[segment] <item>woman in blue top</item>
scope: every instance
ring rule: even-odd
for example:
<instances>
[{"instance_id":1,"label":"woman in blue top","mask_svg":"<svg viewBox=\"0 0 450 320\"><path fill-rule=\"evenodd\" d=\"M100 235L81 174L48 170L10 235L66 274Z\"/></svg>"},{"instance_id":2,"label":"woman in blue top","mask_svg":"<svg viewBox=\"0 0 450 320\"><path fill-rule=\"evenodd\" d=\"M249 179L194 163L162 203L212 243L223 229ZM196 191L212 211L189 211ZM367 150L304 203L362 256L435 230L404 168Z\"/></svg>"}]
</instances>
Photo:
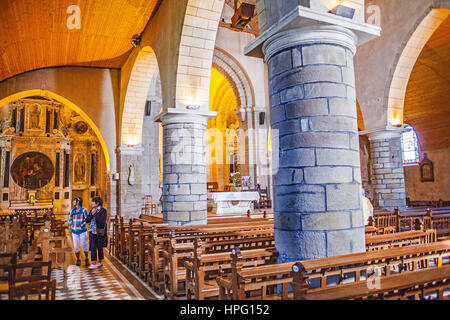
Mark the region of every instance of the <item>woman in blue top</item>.
<instances>
[{"instance_id":1,"label":"woman in blue top","mask_svg":"<svg viewBox=\"0 0 450 320\"><path fill-rule=\"evenodd\" d=\"M85 255L85 262L86 266L89 266L88 249L88 244L86 223L86 219L88 215L87 209L82 207L82 203L83 203L81 198L75 198L73 202L73 208L70 214L69 221L70 230L72 234L73 243L74 249L77 259L76 265L79 266L81 265L80 256L80 246L83 250Z\"/></svg>"}]
</instances>

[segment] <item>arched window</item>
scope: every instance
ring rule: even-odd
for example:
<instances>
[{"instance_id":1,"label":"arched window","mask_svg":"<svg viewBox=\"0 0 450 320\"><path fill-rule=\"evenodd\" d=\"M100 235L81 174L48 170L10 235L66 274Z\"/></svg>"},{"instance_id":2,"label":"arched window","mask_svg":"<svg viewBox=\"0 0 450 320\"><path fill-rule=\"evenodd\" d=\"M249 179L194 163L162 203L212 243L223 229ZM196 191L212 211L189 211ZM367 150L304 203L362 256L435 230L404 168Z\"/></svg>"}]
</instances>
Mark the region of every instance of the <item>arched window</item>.
<instances>
[{"instance_id":1,"label":"arched window","mask_svg":"<svg viewBox=\"0 0 450 320\"><path fill-rule=\"evenodd\" d=\"M403 165L419 165L419 145L417 136L414 130L411 126L408 126L406 131L402 133L402 143L403 161Z\"/></svg>"}]
</instances>

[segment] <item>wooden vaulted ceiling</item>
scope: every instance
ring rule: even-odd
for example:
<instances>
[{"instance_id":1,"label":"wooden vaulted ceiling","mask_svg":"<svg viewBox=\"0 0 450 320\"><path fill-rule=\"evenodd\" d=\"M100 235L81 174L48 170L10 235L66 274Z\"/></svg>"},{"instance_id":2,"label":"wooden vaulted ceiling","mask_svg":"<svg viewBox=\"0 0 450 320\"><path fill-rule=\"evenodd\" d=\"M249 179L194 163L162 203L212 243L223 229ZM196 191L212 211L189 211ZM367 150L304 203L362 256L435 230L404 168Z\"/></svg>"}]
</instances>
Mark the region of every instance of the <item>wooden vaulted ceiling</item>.
<instances>
[{"instance_id":1,"label":"wooden vaulted ceiling","mask_svg":"<svg viewBox=\"0 0 450 320\"><path fill-rule=\"evenodd\" d=\"M131 42L133 36L142 32L152 15L157 9L162 0L24 0L0 0L0 81L24 72L41 68L68 65L117 68L122 67L132 47ZM81 14L81 29L68 30L67 21L71 14L66 11L70 5L79 5Z\"/></svg>"},{"instance_id":2,"label":"wooden vaulted ceiling","mask_svg":"<svg viewBox=\"0 0 450 320\"><path fill-rule=\"evenodd\" d=\"M424 151L442 149L450 147L450 104L449 100L450 90L450 17L448 17L436 31L425 46L416 63L412 72L408 85L405 99L404 122L413 126L416 131L421 146Z\"/></svg>"}]
</instances>

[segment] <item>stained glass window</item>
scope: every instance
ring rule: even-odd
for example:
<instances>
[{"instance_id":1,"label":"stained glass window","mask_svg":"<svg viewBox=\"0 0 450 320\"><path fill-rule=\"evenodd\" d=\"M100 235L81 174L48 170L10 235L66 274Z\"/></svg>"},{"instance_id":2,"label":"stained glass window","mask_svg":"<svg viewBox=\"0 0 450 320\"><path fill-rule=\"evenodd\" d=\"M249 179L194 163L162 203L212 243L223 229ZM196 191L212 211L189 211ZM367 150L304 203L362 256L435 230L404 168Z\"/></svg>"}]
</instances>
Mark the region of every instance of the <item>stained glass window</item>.
<instances>
[{"instance_id":1,"label":"stained glass window","mask_svg":"<svg viewBox=\"0 0 450 320\"><path fill-rule=\"evenodd\" d=\"M402 141L403 161L403 165L412 165L419 164L419 149L417 136L414 130L411 127L411 130L406 132L402 133Z\"/></svg>"}]
</instances>

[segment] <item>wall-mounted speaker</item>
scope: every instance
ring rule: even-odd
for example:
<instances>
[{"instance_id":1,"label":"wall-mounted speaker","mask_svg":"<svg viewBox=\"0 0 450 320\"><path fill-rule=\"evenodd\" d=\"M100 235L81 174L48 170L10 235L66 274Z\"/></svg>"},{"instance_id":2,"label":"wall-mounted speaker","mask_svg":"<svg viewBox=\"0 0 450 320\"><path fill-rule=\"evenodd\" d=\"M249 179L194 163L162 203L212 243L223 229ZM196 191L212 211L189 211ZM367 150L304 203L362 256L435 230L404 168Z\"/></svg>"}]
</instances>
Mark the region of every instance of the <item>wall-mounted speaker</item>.
<instances>
[{"instance_id":1,"label":"wall-mounted speaker","mask_svg":"<svg viewBox=\"0 0 450 320\"><path fill-rule=\"evenodd\" d=\"M266 113L265 112L261 112L260 114L259 112L259 123L260 125L264 125L265 123L265 117Z\"/></svg>"},{"instance_id":2,"label":"wall-mounted speaker","mask_svg":"<svg viewBox=\"0 0 450 320\"><path fill-rule=\"evenodd\" d=\"M145 110L145 114L146 116L150 116L151 114L151 101L149 100L146 101Z\"/></svg>"}]
</instances>

